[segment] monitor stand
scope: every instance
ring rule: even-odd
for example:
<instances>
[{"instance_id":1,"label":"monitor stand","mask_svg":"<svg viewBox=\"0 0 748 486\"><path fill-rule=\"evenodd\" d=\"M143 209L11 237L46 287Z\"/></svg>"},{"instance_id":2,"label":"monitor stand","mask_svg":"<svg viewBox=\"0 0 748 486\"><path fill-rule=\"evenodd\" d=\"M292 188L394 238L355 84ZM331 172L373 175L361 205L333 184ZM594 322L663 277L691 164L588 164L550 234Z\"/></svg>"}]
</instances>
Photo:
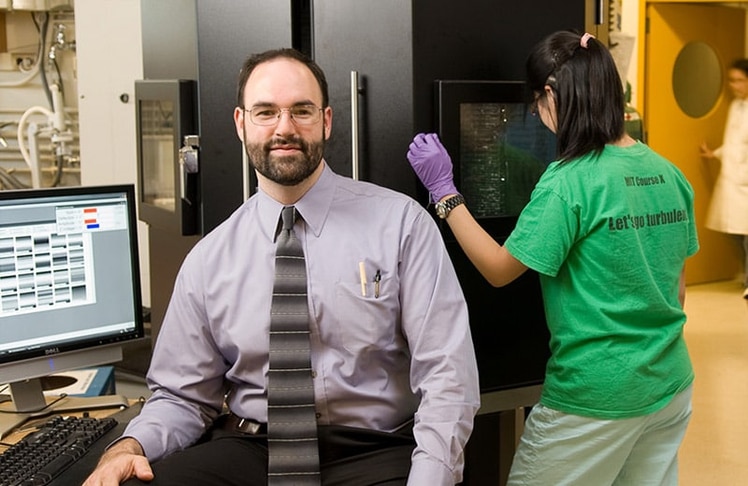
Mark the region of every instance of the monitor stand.
<instances>
[{"instance_id":1,"label":"monitor stand","mask_svg":"<svg viewBox=\"0 0 748 486\"><path fill-rule=\"evenodd\" d=\"M38 378L9 384L12 401L0 404L0 439L5 437L29 419L46 416L54 413L75 412L82 412L96 409L115 408L128 408L129 400L121 395L106 395L86 397L69 396L53 397L45 397L41 379Z\"/></svg>"}]
</instances>

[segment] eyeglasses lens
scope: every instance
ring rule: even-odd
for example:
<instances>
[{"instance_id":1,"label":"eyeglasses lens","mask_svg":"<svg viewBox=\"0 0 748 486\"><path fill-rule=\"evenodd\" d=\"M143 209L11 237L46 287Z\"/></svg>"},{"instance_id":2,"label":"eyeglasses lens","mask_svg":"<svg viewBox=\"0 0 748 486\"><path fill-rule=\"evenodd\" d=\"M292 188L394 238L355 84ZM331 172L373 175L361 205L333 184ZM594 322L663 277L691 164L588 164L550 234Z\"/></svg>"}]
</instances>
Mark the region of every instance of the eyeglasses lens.
<instances>
[{"instance_id":1,"label":"eyeglasses lens","mask_svg":"<svg viewBox=\"0 0 748 486\"><path fill-rule=\"evenodd\" d=\"M279 122L283 112L288 112L292 120L299 125L312 125L318 122L321 118L322 109L311 104L305 105L298 105L288 108L270 107L255 107L245 111L249 112L250 118L253 124L260 126L267 126L274 125Z\"/></svg>"}]
</instances>

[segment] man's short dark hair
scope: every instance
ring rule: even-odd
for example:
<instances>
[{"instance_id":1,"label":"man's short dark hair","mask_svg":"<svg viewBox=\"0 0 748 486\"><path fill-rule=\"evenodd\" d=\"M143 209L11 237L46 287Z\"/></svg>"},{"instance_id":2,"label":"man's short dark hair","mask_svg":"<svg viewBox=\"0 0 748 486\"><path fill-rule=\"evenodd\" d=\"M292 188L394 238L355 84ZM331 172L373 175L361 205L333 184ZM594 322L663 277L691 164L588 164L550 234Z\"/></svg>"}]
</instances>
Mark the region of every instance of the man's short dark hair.
<instances>
[{"instance_id":1,"label":"man's short dark hair","mask_svg":"<svg viewBox=\"0 0 748 486\"><path fill-rule=\"evenodd\" d=\"M295 60L305 65L312 73L316 79L320 88L322 95L322 108L326 108L329 103L328 87L325 75L323 71L315 61L308 56L295 49L289 48L282 48L267 51L250 56L244 63L241 69L238 81L237 94L237 106L244 108L244 90L248 79L254 69L261 64L275 59L284 58Z\"/></svg>"}]
</instances>

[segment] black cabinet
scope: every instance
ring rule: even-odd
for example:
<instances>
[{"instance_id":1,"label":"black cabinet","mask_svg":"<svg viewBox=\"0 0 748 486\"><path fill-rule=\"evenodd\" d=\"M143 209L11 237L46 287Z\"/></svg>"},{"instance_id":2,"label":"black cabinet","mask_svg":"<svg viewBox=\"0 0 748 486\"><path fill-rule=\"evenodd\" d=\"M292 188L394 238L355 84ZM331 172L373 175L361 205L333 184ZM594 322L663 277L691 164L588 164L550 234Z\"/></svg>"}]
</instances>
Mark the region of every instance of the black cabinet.
<instances>
[{"instance_id":1,"label":"black cabinet","mask_svg":"<svg viewBox=\"0 0 748 486\"><path fill-rule=\"evenodd\" d=\"M358 178L380 184L414 196L417 188L417 181L404 156L413 132L413 117L415 110L413 95L413 81L412 18L410 2L399 0L380 0L373 2L342 0L314 0L313 5L313 56L327 74L330 91L330 103L333 108L333 131L325 153L325 158L336 172L350 176L358 170Z\"/></svg>"},{"instance_id":2,"label":"black cabinet","mask_svg":"<svg viewBox=\"0 0 748 486\"><path fill-rule=\"evenodd\" d=\"M435 80L523 80L524 62L531 47L547 34L560 29L592 30L598 35L598 26L587 26L597 15L598 1L558 2L547 0L531 0L520 2L429 0L381 0L374 2L343 0L312 0L312 55L327 73L333 111L333 132L325 153L326 159L337 172L377 183L414 196L425 205L429 200L405 158L410 140L417 132L438 131L435 97ZM472 330L478 356L482 388L485 392L542 384L548 351L548 336L537 274L529 272L518 281L502 289L492 288L474 269L454 240L447 227L443 224L443 232L469 305ZM486 228L500 242L509 234L516 219L510 218L500 224L487 223Z\"/></svg>"},{"instance_id":3,"label":"black cabinet","mask_svg":"<svg viewBox=\"0 0 748 486\"><path fill-rule=\"evenodd\" d=\"M242 145L237 136L233 119L233 111L237 103L237 80L242 63L250 54L278 47L290 47L292 42L292 11L290 2L259 0L196 0L196 5L200 143L201 175L201 192L203 196L203 235L218 225L242 203L246 194L250 194L256 185L256 181L244 162Z\"/></svg>"},{"instance_id":4,"label":"black cabinet","mask_svg":"<svg viewBox=\"0 0 748 486\"><path fill-rule=\"evenodd\" d=\"M520 80L524 78L524 60L532 45L554 30L570 28L581 30L596 17L598 1L555 2L551 0L534 0L519 2L484 0L457 2L450 0L381 0L374 2L347 0L311 0L311 25L312 55L327 73L334 116L332 137L326 148L326 159L337 172L349 176L358 173L359 178L387 186L419 198L425 204L425 195L405 159L408 144L416 132L435 130L434 81L439 79L468 80ZM592 24L587 30L599 30Z\"/></svg>"},{"instance_id":5,"label":"black cabinet","mask_svg":"<svg viewBox=\"0 0 748 486\"><path fill-rule=\"evenodd\" d=\"M471 0L463 3L450 0L295 0L280 2L273 0L164 0L142 3L145 74L158 73L157 77L197 79L203 234L224 220L255 187L254 175L248 169L232 121L238 69L249 54L277 47L294 47L312 56L327 73L334 126L324 157L336 172L376 183L409 194L425 205L428 198L404 157L415 133L437 130L435 87L437 80L523 80L525 56L536 42L556 29L588 30L606 42L607 26L594 24L607 18L607 2L600 0L522 0ZM537 276L531 272L502 290L490 287L467 260L444 225L444 236L467 298L484 391L506 390L542 383L548 338ZM150 248L152 267L159 263L159 255L171 255L162 260L175 267L182 261L174 256L174 248L188 250L193 240L182 240L182 245L172 244L181 236L157 233ZM154 320L161 318L177 268L159 268L153 293ZM176 17L165 11L171 8L184 18L184 39L165 45L159 31ZM514 226L502 224L499 231L487 228L501 242ZM171 68L167 76L157 71Z\"/></svg>"}]
</instances>

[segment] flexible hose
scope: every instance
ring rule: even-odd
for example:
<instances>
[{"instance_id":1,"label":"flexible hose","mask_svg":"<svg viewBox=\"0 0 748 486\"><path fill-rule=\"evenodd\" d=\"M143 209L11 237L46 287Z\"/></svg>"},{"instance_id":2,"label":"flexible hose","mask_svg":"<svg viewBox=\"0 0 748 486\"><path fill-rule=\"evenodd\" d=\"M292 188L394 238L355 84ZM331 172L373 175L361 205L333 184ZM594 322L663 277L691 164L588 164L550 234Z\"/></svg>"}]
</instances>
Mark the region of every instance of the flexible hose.
<instances>
[{"instance_id":1,"label":"flexible hose","mask_svg":"<svg viewBox=\"0 0 748 486\"><path fill-rule=\"evenodd\" d=\"M23 113L18 123L17 136L19 150L24 160L31 171L35 174L37 162L31 160L25 141L24 132L27 120L33 113L40 113L44 115L49 119L54 118L54 113L44 107L38 106L32 106Z\"/></svg>"}]
</instances>

